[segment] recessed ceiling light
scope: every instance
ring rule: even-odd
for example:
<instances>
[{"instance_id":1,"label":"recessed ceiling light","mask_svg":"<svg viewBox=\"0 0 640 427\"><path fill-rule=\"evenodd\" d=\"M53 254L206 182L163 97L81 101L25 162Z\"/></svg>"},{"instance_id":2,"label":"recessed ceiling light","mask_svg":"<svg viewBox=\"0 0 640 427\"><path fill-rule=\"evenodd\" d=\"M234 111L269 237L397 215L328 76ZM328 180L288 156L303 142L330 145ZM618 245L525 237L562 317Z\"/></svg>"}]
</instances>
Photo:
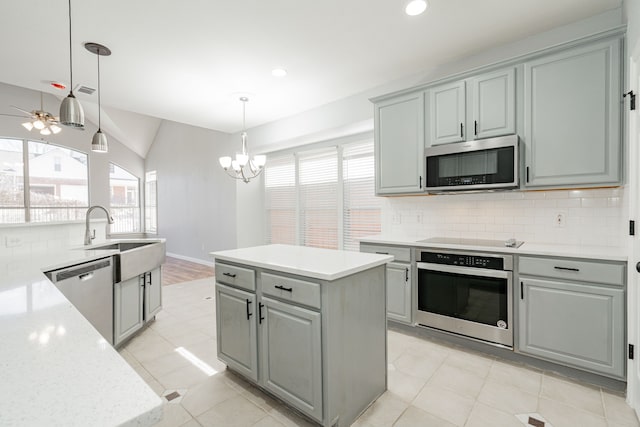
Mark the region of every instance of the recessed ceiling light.
<instances>
[{"instance_id":1,"label":"recessed ceiling light","mask_svg":"<svg viewBox=\"0 0 640 427\"><path fill-rule=\"evenodd\" d=\"M287 71L283 68L276 68L272 70L272 75L275 77L283 77L287 75Z\"/></svg>"},{"instance_id":2,"label":"recessed ceiling light","mask_svg":"<svg viewBox=\"0 0 640 427\"><path fill-rule=\"evenodd\" d=\"M410 16L414 16L422 14L426 9L428 5L426 0L411 0L406 6L405 10L406 14Z\"/></svg>"}]
</instances>

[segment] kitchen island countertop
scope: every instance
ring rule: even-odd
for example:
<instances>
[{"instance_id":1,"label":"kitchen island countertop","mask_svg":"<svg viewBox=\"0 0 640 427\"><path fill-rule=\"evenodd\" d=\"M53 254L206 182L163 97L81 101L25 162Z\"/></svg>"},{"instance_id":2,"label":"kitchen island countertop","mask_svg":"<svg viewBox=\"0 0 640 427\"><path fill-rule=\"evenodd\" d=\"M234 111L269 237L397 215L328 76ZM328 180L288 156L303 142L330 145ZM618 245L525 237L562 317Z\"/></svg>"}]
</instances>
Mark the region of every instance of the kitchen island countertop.
<instances>
[{"instance_id":1,"label":"kitchen island countertop","mask_svg":"<svg viewBox=\"0 0 640 427\"><path fill-rule=\"evenodd\" d=\"M393 256L308 247L277 244L268 245L246 248L213 252L210 254L218 261L223 261L239 263L259 268L272 269L283 272L324 280L332 281L394 260Z\"/></svg>"}]
</instances>

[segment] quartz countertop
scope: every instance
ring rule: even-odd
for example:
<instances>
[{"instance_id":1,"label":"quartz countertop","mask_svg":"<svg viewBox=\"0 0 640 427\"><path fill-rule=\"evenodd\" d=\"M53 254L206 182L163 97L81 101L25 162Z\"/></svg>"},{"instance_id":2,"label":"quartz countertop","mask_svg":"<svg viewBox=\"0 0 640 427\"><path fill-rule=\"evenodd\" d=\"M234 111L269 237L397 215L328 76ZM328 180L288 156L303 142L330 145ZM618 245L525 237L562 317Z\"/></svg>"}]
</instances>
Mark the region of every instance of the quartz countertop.
<instances>
[{"instance_id":1,"label":"quartz countertop","mask_svg":"<svg viewBox=\"0 0 640 427\"><path fill-rule=\"evenodd\" d=\"M210 254L218 261L226 261L314 278L322 280L331 281L393 261L393 256L308 247L277 244L214 252Z\"/></svg>"},{"instance_id":2,"label":"quartz countertop","mask_svg":"<svg viewBox=\"0 0 640 427\"><path fill-rule=\"evenodd\" d=\"M152 425L162 418L162 401L117 352L46 277L42 272L110 256L118 250L95 250L80 246L35 254L7 257L0 260L0 372L0 425L5 426L90 426L137 426ZM162 239L110 240L104 243L147 240L158 241Z\"/></svg>"},{"instance_id":3,"label":"quartz countertop","mask_svg":"<svg viewBox=\"0 0 640 427\"><path fill-rule=\"evenodd\" d=\"M434 248L506 253L521 255L556 256L615 261L627 261L628 257L625 248L601 246L571 245L544 243L531 243L525 242L519 248L505 247L498 248L493 246L482 246L423 242L426 238L432 236L411 236L396 234L382 234L360 238L360 243L367 243L394 245L424 248Z\"/></svg>"}]
</instances>

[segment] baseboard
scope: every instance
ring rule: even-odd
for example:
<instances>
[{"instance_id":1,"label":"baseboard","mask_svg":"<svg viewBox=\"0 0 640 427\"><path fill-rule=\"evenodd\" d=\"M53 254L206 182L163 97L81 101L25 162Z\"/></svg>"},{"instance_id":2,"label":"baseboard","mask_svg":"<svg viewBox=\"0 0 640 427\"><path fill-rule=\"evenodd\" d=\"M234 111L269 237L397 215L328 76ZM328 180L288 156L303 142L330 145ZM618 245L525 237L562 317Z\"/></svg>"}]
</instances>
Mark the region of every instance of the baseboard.
<instances>
[{"instance_id":1,"label":"baseboard","mask_svg":"<svg viewBox=\"0 0 640 427\"><path fill-rule=\"evenodd\" d=\"M208 266L213 267L215 266L214 262L208 261L203 260L186 256L167 252L166 256L183 260Z\"/></svg>"}]
</instances>

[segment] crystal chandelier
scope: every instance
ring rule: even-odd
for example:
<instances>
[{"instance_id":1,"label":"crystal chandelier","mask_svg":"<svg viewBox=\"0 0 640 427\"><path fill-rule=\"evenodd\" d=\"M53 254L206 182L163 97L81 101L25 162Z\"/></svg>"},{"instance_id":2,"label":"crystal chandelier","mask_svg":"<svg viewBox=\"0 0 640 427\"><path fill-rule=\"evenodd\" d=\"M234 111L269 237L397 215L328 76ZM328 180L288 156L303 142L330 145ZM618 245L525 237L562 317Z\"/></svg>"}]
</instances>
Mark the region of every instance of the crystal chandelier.
<instances>
[{"instance_id":1,"label":"crystal chandelier","mask_svg":"<svg viewBox=\"0 0 640 427\"><path fill-rule=\"evenodd\" d=\"M219 162L222 168L226 171L228 175L236 179L240 179L247 184L252 179L260 175L266 162L266 155L256 155L251 159L247 149L247 138L245 118L245 106L248 101L248 97L242 97L238 99L242 102L243 108L243 124L241 136L242 142L242 152L236 154L234 159L229 156L224 156L219 158Z\"/></svg>"}]
</instances>

